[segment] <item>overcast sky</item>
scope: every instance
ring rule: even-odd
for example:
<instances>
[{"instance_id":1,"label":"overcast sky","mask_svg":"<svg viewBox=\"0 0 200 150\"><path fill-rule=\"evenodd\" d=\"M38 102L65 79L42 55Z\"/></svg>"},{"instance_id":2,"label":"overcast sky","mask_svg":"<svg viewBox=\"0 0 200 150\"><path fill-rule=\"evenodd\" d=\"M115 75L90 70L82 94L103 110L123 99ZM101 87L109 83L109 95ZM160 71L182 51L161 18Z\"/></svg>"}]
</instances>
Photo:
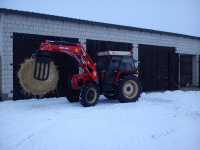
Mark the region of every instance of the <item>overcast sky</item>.
<instances>
[{"instance_id":1,"label":"overcast sky","mask_svg":"<svg viewBox=\"0 0 200 150\"><path fill-rule=\"evenodd\" d=\"M0 0L0 8L8 8L20 10L30 11L69 17L89 20L109 23L139 27L152 29L173 32L191 35L200 37L200 0Z\"/></svg>"}]
</instances>

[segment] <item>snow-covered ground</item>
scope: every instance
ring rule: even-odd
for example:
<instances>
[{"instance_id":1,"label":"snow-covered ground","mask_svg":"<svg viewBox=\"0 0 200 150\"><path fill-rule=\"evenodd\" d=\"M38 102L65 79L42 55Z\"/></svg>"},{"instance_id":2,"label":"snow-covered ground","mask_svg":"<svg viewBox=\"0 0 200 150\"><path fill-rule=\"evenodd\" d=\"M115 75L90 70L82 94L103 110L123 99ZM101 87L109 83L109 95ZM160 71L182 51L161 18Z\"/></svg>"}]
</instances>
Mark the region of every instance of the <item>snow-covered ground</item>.
<instances>
[{"instance_id":1,"label":"snow-covered ground","mask_svg":"<svg viewBox=\"0 0 200 150\"><path fill-rule=\"evenodd\" d=\"M134 103L127 103L123 104L116 101L110 101L102 97L98 104L94 107L84 108L78 103L70 103L64 98L56 98L40 100L34 100L8 101L0 102L0 150L200 150L200 91L189 91L185 92L181 91L176 91L172 92L168 91L163 93L156 93L142 94L138 102Z\"/></svg>"}]
</instances>

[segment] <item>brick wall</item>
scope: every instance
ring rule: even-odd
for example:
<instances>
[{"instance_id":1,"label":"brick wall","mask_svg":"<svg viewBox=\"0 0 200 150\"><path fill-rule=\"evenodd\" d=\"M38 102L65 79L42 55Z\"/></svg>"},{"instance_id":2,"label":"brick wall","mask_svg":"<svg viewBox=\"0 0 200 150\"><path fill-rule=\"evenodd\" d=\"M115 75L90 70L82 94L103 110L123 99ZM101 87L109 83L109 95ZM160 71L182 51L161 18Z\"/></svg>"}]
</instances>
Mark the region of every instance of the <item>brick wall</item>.
<instances>
[{"instance_id":1,"label":"brick wall","mask_svg":"<svg viewBox=\"0 0 200 150\"><path fill-rule=\"evenodd\" d=\"M2 88L2 93L7 94L7 98L10 99L12 98L13 82L13 72L12 68L13 54L13 40L12 38L13 32L35 34L52 36L65 37L72 37L81 39L82 42L85 39L92 39L108 41L126 42L133 43L136 51L134 55L137 59L137 44L150 44L155 45L176 47L178 53L182 53L191 54L195 55L200 54L200 40L186 38L153 33L144 32L136 31L132 31L99 26L75 23L64 21L59 21L41 18L28 17L23 15L6 14L2 14L1 21L2 27L0 28L0 32L2 36L2 40L0 40L0 45L2 48L1 54L2 58L2 76L1 74L2 80L2 84L1 90ZM195 75L194 78L198 78Z\"/></svg>"}]
</instances>

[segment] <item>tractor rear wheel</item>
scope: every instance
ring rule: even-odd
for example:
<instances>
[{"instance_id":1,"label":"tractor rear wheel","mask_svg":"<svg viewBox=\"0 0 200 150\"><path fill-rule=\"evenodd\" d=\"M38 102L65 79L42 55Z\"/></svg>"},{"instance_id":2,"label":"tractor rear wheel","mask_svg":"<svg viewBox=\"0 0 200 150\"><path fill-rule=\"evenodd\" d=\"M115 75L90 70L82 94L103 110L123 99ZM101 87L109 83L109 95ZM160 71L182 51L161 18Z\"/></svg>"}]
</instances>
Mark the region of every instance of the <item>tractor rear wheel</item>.
<instances>
[{"instance_id":1,"label":"tractor rear wheel","mask_svg":"<svg viewBox=\"0 0 200 150\"><path fill-rule=\"evenodd\" d=\"M23 64L22 63L18 72L18 78L21 86L25 93L29 94L30 95L42 97L47 94L56 90L59 78L59 74L57 68L52 60L50 63L49 75L47 79L47 80L42 81L34 78L34 71L35 59L33 58L32 58L25 60L25 61Z\"/></svg>"},{"instance_id":2,"label":"tractor rear wheel","mask_svg":"<svg viewBox=\"0 0 200 150\"><path fill-rule=\"evenodd\" d=\"M82 87L80 95L80 103L85 107L93 106L97 103L99 96L99 92L98 88L95 84L91 83L87 84L83 87Z\"/></svg>"},{"instance_id":3,"label":"tractor rear wheel","mask_svg":"<svg viewBox=\"0 0 200 150\"><path fill-rule=\"evenodd\" d=\"M118 97L120 102L133 102L137 101L139 96L140 96L141 90L141 86L139 81L137 77L133 76L128 76L126 77L120 81L118 88L118 95L119 93Z\"/></svg>"}]
</instances>

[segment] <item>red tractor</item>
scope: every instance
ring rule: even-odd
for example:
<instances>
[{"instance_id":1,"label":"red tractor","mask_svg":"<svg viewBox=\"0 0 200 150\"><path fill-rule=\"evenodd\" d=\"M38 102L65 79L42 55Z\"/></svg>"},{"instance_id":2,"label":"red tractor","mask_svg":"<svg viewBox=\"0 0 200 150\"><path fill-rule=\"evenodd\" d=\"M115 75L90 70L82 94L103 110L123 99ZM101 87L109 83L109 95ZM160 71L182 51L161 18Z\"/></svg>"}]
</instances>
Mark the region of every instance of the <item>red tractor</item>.
<instances>
[{"instance_id":1,"label":"red tractor","mask_svg":"<svg viewBox=\"0 0 200 150\"><path fill-rule=\"evenodd\" d=\"M126 51L111 51L99 52L97 57L96 64L91 58L86 51L83 46L78 43L71 43L50 41L46 41L41 44L39 50L35 53L32 56L29 60L26 60L24 64L22 64L18 74L19 81L25 92L35 96L41 97L51 92L56 90L59 78L59 72L58 68L53 60L54 53L64 53L72 57L77 61L79 68L79 74L73 74L70 80L71 82L71 86L74 91L80 91L80 94L73 96L68 96L69 101L77 101L79 100L82 105L86 107L89 106L94 106L97 102L100 94L102 94L109 99L119 99L120 102L129 102L136 101L140 95L141 91L141 87L140 83L138 79L138 72L131 52Z\"/></svg>"}]
</instances>

